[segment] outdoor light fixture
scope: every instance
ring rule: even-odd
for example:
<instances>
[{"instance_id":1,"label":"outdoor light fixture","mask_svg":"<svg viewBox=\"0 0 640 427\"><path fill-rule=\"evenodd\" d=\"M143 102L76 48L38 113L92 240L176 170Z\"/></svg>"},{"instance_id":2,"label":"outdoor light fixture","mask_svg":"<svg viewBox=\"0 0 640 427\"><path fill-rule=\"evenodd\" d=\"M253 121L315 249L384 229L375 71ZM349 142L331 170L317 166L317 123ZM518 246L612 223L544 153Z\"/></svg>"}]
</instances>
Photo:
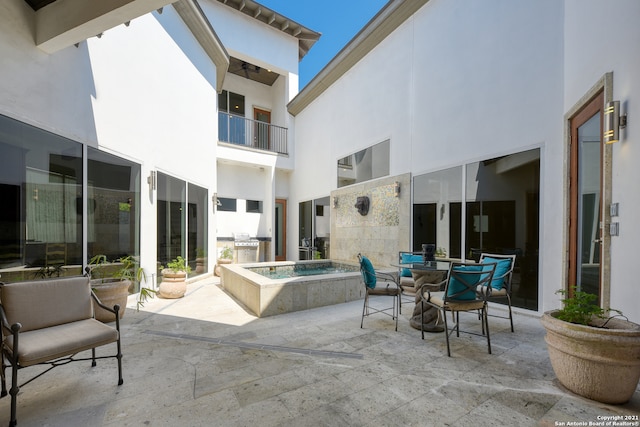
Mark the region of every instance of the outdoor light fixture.
<instances>
[{"instance_id":1,"label":"outdoor light fixture","mask_svg":"<svg viewBox=\"0 0 640 427\"><path fill-rule=\"evenodd\" d=\"M333 208L337 208L338 206L338 200L337 196L334 196L333 199Z\"/></svg>"},{"instance_id":2,"label":"outdoor light fixture","mask_svg":"<svg viewBox=\"0 0 640 427\"><path fill-rule=\"evenodd\" d=\"M394 185L394 191L395 197L399 197L401 191L401 187L400 182L398 182L396 181Z\"/></svg>"},{"instance_id":3,"label":"outdoor light fixture","mask_svg":"<svg viewBox=\"0 0 640 427\"><path fill-rule=\"evenodd\" d=\"M147 179L148 185L149 183L150 190L156 190L157 186L157 175L156 171L151 171L151 172Z\"/></svg>"},{"instance_id":4,"label":"outdoor light fixture","mask_svg":"<svg viewBox=\"0 0 640 427\"><path fill-rule=\"evenodd\" d=\"M223 206L222 205L222 204L218 197L217 193L213 193L215 194L212 196L213 208L215 214L217 207Z\"/></svg>"},{"instance_id":5,"label":"outdoor light fixture","mask_svg":"<svg viewBox=\"0 0 640 427\"><path fill-rule=\"evenodd\" d=\"M604 115L604 142L607 144L612 144L619 141L619 128L626 128L627 119L627 115L625 114L621 116L619 111L620 109L620 101L611 101L606 104Z\"/></svg>"}]
</instances>

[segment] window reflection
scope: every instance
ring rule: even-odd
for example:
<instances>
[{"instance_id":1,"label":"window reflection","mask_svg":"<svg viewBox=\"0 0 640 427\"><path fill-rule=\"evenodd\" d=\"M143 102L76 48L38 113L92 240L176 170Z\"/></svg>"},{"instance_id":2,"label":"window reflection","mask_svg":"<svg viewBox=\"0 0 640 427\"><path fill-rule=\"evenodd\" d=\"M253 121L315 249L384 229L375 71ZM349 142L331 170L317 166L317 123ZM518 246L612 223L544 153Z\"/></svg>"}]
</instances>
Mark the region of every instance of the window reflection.
<instances>
[{"instance_id":1,"label":"window reflection","mask_svg":"<svg viewBox=\"0 0 640 427\"><path fill-rule=\"evenodd\" d=\"M466 182L462 186L463 170L461 166L434 172L414 177L413 234L413 250L420 250L422 243L434 243L441 256L457 259L471 259L478 261L482 252L500 254L516 254L516 266L513 281L513 305L537 310L538 280L540 152L536 149L465 165Z\"/></svg>"},{"instance_id":2,"label":"window reflection","mask_svg":"<svg viewBox=\"0 0 640 427\"><path fill-rule=\"evenodd\" d=\"M338 178L338 188L386 176L390 173L389 159L390 151L390 141L386 140L366 149L345 157L338 160L337 164Z\"/></svg>"},{"instance_id":3,"label":"window reflection","mask_svg":"<svg viewBox=\"0 0 640 427\"><path fill-rule=\"evenodd\" d=\"M20 281L48 275L80 274L82 261L82 145L70 140L4 116L0 116L0 192L3 202L0 218L0 271L3 281Z\"/></svg>"},{"instance_id":4,"label":"window reflection","mask_svg":"<svg viewBox=\"0 0 640 427\"><path fill-rule=\"evenodd\" d=\"M140 217L139 213L140 199L140 165L100 151L93 148L88 148L87 207L88 221L88 234L87 238L88 254L88 262L96 255L105 255L107 260L112 261L125 256L139 256L139 241Z\"/></svg>"}]
</instances>

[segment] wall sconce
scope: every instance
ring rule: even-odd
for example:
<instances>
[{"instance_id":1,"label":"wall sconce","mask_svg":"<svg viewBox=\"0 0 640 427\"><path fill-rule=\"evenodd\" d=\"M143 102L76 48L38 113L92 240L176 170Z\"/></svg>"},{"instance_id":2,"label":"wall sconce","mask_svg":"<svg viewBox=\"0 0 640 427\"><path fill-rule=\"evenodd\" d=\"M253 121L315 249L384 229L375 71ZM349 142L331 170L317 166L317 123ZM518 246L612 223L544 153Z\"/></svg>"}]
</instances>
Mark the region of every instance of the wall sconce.
<instances>
[{"instance_id":1,"label":"wall sconce","mask_svg":"<svg viewBox=\"0 0 640 427\"><path fill-rule=\"evenodd\" d=\"M213 197L212 195L213 208L214 214L216 211L217 207L223 206L222 205L222 204L218 197L217 193L214 193Z\"/></svg>"},{"instance_id":2,"label":"wall sconce","mask_svg":"<svg viewBox=\"0 0 640 427\"><path fill-rule=\"evenodd\" d=\"M157 186L157 175L156 171L151 171L151 172L147 179L148 185L149 183L150 190L156 190Z\"/></svg>"},{"instance_id":3,"label":"wall sconce","mask_svg":"<svg viewBox=\"0 0 640 427\"><path fill-rule=\"evenodd\" d=\"M334 196L332 202L332 206L333 208L337 208L338 206L338 197L336 196Z\"/></svg>"},{"instance_id":4,"label":"wall sconce","mask_svg":"<svg viewBox=\"0 0 640 427\"><path fill-rule=\"evenodd\" d=\"M609 144L615 143L619 141L619 128L625 128L627 123L627 115L625 114L621 116L619 111L620 109L620 101L611 101L606 104L604 114L604 143Z\"/></svg>"},{"instance_id":5,"label":"wall sconce","mask_svg":"<svg viewBox=\"0 0 640 427\"><path fill-rule=\"evenodd\" d=\"M401 191L401 187L400 182L398 182L396 181L394 185L394 193L395 197L399 197Z\"/></svg>"}]
</instances>

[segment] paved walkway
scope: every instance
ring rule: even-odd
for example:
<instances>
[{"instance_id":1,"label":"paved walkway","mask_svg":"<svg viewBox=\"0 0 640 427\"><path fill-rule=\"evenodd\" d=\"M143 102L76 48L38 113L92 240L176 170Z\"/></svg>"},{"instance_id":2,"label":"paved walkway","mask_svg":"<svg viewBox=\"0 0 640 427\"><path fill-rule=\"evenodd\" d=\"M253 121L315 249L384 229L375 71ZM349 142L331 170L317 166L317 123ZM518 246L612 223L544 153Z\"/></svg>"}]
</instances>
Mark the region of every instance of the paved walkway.
<instances>
[{"instance_id":1,"label":"paved walkway","mask_svg":"<svg viewBox=\"0 0 640 427\"><path fill-rule=\"evenodd\" d=\"M493 355L486 354L486 340L476 336L452 337L452 358L447 357L443 334L429 334L423 342L419 332L408 325L411 308L406 306L396 333L391 319L381 315L365 318L364 330L360 328L361 301L260 319L246 312L221 289L214 278L190 284L187 296L178 300L152 299L137 313L133 299L122 322L124 385L118 386L115 360L102 360L92 369L89 363L75 363L58 368L22 388L18 401L18 426L391 426L552 426L596 422L601 416L640 415L640 390L627 405L611 406L583 399L563 390L556 381L548 359L542 326L536 316L515 315L515 333L510 332L507 320L490 318ZM9 397L0 400L0 425L8 425ZM22 370L25 379L37 368ZM478 323L471 314L470 325Z\"/></svg>"}]
</instances>

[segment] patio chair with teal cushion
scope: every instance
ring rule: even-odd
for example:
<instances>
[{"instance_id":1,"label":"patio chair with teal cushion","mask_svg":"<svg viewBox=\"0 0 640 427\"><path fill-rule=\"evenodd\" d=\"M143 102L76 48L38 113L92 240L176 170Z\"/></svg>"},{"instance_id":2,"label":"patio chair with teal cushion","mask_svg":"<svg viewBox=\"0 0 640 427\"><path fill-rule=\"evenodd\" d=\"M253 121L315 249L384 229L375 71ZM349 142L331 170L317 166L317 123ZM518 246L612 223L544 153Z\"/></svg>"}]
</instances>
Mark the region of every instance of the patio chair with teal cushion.
<instances>
[{"instance_id":1,"label":"patio chair with teal cushion","mask_svg":"<svg viewBox=\"0 0 640 427\"><path fill-rule=\"evenodd\" d=\"M495 273L489 286L485 286L480 290L487 293L487 300L490 302L502 302L506 301L508 309L508 316L503 316L492 314L489 316L510 319L511 332L514 332L512 310L511 303L512 279L516 258L515 254L509 255L482 253L479 262L482 263L496 263Z\"/></svg>"},{"instance_id":2,"label":"patio chair with teal cushion","mask_svg":"<svg viewBox=\"0 0 640 427\"><path fill-rule=\"evenodd\" d=\"M487 292L481 292L482 286L490 286L496 267L495 263L480 265L473 263L462 263L458 262L451 264L447 281L443 292L422 292L421 300L423 317L424 315L424 304L440 310L440 318L444 323L444 329L446 340L448 356L451 356L449 337L455 330L457 337L461 332L460 328L459 313L463 311L480 311L481 333L469 331L461 331L469 334L487 336L488 353L491 354L489 327L487 319ZM454 323L450 330L447 321L446 311L451 311ZM424 340L424 325L421 330Z\"/></svg>"},{"instance_id":3,"label":"patio chair with teal cushion","mask_svg":"<svg viewBox=\"0 0 640 427\"><path fill-rule=\"evenodd\" d=\"M379 313L387 315L391 317L395 320L395 329L397 332L400 291L400 288L394 275L387 273L376 271L369 259L365 256L358 254L360 269L365 287L365 292L363 309L361 321L361 329L363 326L364 317L373 314ZM370 298L371 296L392 297L392 306L383 308L375 307L370 306Z\"/></svg>"}]
</instances>

